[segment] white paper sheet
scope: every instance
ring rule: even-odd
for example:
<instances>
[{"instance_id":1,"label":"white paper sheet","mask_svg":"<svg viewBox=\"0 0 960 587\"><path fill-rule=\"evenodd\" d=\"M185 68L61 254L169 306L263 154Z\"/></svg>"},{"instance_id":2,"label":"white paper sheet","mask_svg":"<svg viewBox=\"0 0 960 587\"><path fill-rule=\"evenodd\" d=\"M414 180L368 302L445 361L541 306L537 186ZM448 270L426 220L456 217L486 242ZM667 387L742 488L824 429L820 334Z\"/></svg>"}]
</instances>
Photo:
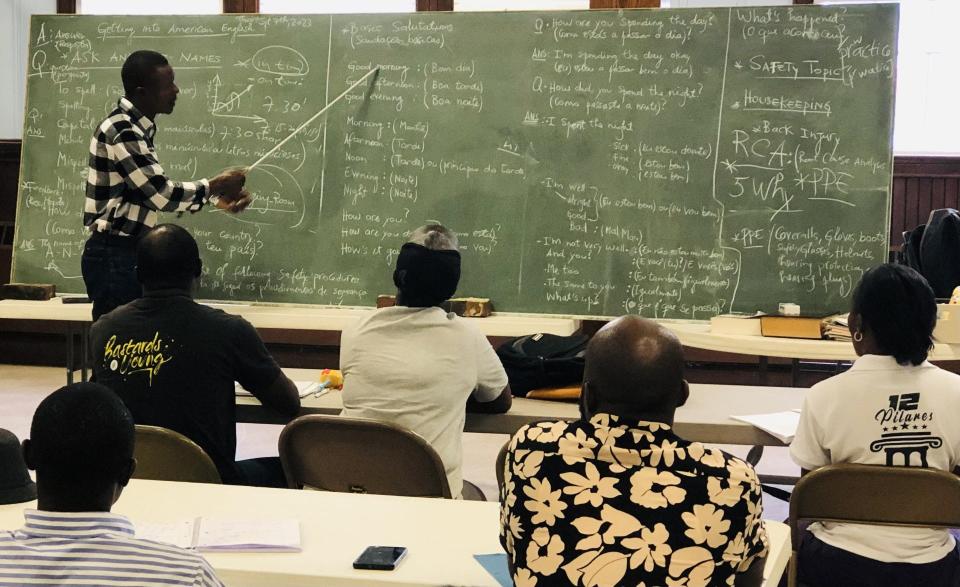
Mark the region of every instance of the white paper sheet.
<instances>
[{"instance_id":1,"label":"white paper sheet","mask_svg":"<svg viewBox=\"0 0 960 587\"><path fill-rule=\"evenodd\" d=\"M756 427L772 435L787 444L792 442L799 424L800 414L799 410L791 410L789 411L761 414L734 416L729 416L733 419L751 424Z\"/></svg>"},{"instance_id":2,"label":"white paper sheet","mask_svg":"<svg viewBox=\"0 0 960 587\"><path fill-rule=\"evenodd\" d=\"M295 519L249 520L230 518L202 518L197 536L197 548L204 551L248 551L271 552L297 552L301 550L300 522Z\"/></svg>"},{"instance_id":3,"label":"white paper sheet","mask_svg":"<svg viewBox=\"0 0 960 587\"><path fill-rule=\"evenodd\" d=\"M168 522L135 523L136 537L171 544L183 548L193 548L194 540L195 519L185 519Z\"/></svg>"},{"instance_id":4,"label":"white paper sheet","mask_svg":"<svg viewBox=\"0 0 960 587\"><path fill-rule=\"evenodd\" d=\"M195 520L179 520L168 522L135 523L137 537L166 543L185 548L195 548L202 551L273 552L301 552L301 538L299 521L295 519L260 520L229 518L199 518Z\"/></svg>"},{"instance_id":5,"label":"white paper sheet","mask_svg":"<svg viewBox=\"0 0 960 587\"><path fill-rule=\"evenodd\" d=\"M318 395L322 395L329 390L325 388L320 390L321 385L319 382L313 381L294 381L295 384L298 390L299 397L302 398L319 391ZM238 396L252 396L251 392L245 389L239 384L239 383L235 383L235 394Z\"/></svg>"}]
</instances>

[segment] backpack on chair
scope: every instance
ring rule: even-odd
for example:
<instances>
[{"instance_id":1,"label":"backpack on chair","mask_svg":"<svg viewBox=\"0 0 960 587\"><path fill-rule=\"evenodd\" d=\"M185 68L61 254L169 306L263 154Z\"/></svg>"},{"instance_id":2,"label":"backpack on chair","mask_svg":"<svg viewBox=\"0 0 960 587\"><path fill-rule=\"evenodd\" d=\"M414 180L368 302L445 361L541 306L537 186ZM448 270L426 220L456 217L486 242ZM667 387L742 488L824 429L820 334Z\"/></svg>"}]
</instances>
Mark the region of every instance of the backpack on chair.
<instances>
[{"instance_id":1,"label":"backpack on chair","mask_svg":"<svg viewBox=\"0 0 960 587\"><path fill-rule=\"evenodd\" d=\"M903 243L896 255L896 262L909 267L922 274L921 259L921 242L925 231L926 225L922 224L909 231L903 231Z\"/></svg>"},{"instance_id":2,"label":"backpack on chair","mask_svg":"<svg viewBox=\"0 0 960 587\"><path fill-rule=\"evenodd\" d=\"M582 381L584 369L584 357L588 340L586 335L559 336L550 334L538 333L512 339L502 344L496 351L505 369L513 395L523 397L532 390L565 386L578 384Z\"/></svg>"},{"instance_id":3,"label":"backpack on chair","mask_svg":"<svg viewBox=\"0 0 960 587\"><path fill-rule=\"evenodd\" d=\"M954 288L960 284L960 212L950 208L932 210L920 243L921 274L927 279L937 298L950 298Z\"/></svg>"}]
</instances>

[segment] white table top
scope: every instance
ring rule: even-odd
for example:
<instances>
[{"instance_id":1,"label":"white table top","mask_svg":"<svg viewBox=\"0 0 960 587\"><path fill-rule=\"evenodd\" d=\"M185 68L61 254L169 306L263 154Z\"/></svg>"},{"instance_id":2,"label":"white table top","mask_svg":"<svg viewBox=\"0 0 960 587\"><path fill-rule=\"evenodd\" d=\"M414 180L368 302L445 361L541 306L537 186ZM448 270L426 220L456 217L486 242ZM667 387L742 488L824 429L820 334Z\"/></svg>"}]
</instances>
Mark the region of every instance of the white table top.
<instances>
[{"instance_id":1,"label":"white table top","mask_svg":"<svg viewBox=\"0 0 960 587\"><path fill-rule=\"evenodd\" d=\"M778 439L748 424L731 419L729 415L742 415L785 411L801 408L807 388L703 384L690 384L691 394L686 404L677 410L674 428L677 434L688 440L724 444L784 446ZM464 431L511 434L528 422L550 419L575 419L580 416L577 403L514 398L511 410L505 414L468 414ZM342 393L333 390L317 398L309 396L301 400L303 409L301 414L314 413L337 415L342 409ZM237 397L238 421L273 422L256 399L251 397ZM307 369L283 369L292 379L300 381L317 381L319 371Z\"/></svg>"},{"instance_id":2,"label":"white table top","mask_svg":"<svg viewBox=\"0 0 960 587\"><path fill-rule=\"evenodd\" d=\"M323 331L340 331L374 309L368 309L274 305L219 303L211 302L207 305L221 309L228 313L242 316L257 328ZM495 313L487 318L465 318L476 324L485 335L511 337L540 332L568 336L580 328L580 320L543 316L502 313ZM0 300L0 319L21 319L88 322L92 321L92 304L63 304L60 297L45 301Z\"/></svg>"},{"instance_id":3,"label":"white table top","mask_svg":"<svg viewBox=\"0 0 960 587\"><path fill-rule=\"evenodd\" d=\"M294 587L313 585L468 585L480 587L497 587L496 581L473 559L473 555L503 552L499 543L499 507L497 503L256 488L139 480L133 479L114 507L114 512L130 517L135 522L161 522L200 516L227 516L242 519L296 518L301 521L302 553L210 553L204 555L227 586L236 587L271 585ZM353 570L352 561L368 545L406 546L409 554L394 572ZM771 547L763 577L774 577L770 584L775 585L790 556L789 532L785 524L767 521ZM12 530L23 526L23 507L36 507L34 503L0 506L0 529Z\"/></svg>"},{"instance_id":4,"label":"white table top","mask_svg":"<svg viewBox=\"0 0 960 587\"><path fill-rule=\"evenodd\" d=\"M675 333L684 346L708 350L749 355L817 360L851 361L857 358L852 343L843 341L801 339L744 335L719 334L711 333L709 323L664 321L663 325ZM941 361L960 360L960 345L953 345L946 343L936 343L929 357L930 361Z\"/></svg>"},{"instance_id":5,"label":"white table top","mask_svg":"<svg viewBox=\"0 0 960 587\"><path fill-rule=\"evenodd\" d=\"M747 355L833 361L854 360L856 355L850 342L800 339L710 333L709 323L694 322L660 321L663 325L675 333L683 345L694 348ZM243 316L257 328L339 332L372 309L367 309L209 302L208 304L229 313ZM486 336L513 337L540 332L567 336L580 329L581 321L576 319L522 314L494 313L490 318L472 319ZM63 304L60 297L45 301L0 300L0 319L20 319L91 322L91 304ZM937 343L930 355L930 361L960 360L960 345Z\"/></svg>"},{"instance_id":6,"label":"white table top","mask_svg":"<svg viewBox=\"0 0 960 587\"><path fill-rule=\"evenodd\" d=\"M5 299L0 301L0 319L46 320L88 322L92 322L92 304L63 304L61 298L54 298L46 301L33 301Z\"/></svg>"}]
</instances>

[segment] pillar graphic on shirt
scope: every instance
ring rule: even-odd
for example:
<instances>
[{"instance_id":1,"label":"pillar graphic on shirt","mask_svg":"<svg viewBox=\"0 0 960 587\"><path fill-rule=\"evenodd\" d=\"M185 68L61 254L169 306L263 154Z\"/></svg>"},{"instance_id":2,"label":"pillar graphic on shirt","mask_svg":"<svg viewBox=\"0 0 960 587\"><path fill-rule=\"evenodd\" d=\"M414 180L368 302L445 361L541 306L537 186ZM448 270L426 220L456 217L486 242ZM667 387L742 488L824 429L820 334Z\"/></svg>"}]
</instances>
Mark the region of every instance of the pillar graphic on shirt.
<instances>
[{"instance_id":1,"label":"pillar graphic on shirt","mask_svg":"<svg viewBox=\"0 0 960 587\"><path fill-rule=\"evenodd\" d=\"M143 373L148 376L148 385L152 386L154 376L158 374L163 365L173 360L173 356L167 353L172 339L169 344L156 332L151 340L137 340L132 338L119 343L116 335L111 336L104 346L103 361L104 367L112 371L125 375Z\"/></svg>"},{"instance_id":2,"label":"pillar graphic on shirt","mask_svg":"<svg viewBox=\"0 0 960 587\"><path fill-rule=\"evenodd\" d=\"M935 436L928 430L932 425L935 413L931 412L919 410L920 392L914 392L888 396L889 405L875 413L875 418L882 430L881 438L872 442L869 449L873 452L885 451L887 466L901 465L927 467L927 449L941 447L943 443L942 438ZM918 462L910 462L915 454L919 457Z\"/></svg>"}]
</instances>

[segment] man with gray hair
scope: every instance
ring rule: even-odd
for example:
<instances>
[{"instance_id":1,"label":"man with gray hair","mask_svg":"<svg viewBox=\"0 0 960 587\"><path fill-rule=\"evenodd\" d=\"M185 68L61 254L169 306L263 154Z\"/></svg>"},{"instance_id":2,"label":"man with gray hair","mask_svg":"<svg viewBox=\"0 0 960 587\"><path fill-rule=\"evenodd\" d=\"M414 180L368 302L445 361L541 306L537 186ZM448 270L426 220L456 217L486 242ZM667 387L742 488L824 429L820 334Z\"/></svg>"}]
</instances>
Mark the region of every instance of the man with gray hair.
<instances>
[{"instance_id":1,"label":"man with gray hair","mask_svg":"<svg viewBox=\"0 0 960 587\"><path fill-rule=\"evenodd\" d=\"M511 396L504 369L485 336L471 323L439 307L455 293L460 277L460 257L456 235L441 224L429 224L415 230L399 252L393 277L397 290L397 306L377 310L342 333L340 363L344 376L343 415L387 421L418 433L437 451L444 465L452 496L460 497L462 489L462 437L466 410L490 413L505 413L511 406Z\"/></svg>"}]
</instances>

